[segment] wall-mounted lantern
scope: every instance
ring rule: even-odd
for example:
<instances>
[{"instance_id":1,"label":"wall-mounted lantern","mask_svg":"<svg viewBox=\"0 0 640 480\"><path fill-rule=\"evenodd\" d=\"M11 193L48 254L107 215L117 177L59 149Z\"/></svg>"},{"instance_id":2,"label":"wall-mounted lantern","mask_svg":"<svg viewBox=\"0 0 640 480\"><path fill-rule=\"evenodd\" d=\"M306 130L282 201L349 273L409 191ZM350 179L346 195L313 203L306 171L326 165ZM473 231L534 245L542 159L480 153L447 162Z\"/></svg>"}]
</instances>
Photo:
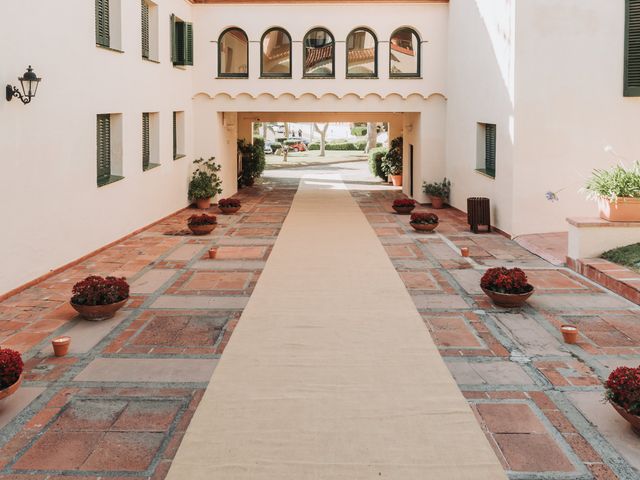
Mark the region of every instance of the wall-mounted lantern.
<instances>
[{"instance_id":1,"label":"wall-mounted lantern","mask_svg":"<svg viewBox=\"0 0 640 480\"><path fill-rule=\"evenodd\" d=\"M24 104L30 103L31 99L35 97L41 78L38 78L30 65L22 77L19 78L22 89L22 94L17 87L9 85L6 86L6 97L7 101L11 101L13 97L19 98Z\"/></svg>"}]
</instances>

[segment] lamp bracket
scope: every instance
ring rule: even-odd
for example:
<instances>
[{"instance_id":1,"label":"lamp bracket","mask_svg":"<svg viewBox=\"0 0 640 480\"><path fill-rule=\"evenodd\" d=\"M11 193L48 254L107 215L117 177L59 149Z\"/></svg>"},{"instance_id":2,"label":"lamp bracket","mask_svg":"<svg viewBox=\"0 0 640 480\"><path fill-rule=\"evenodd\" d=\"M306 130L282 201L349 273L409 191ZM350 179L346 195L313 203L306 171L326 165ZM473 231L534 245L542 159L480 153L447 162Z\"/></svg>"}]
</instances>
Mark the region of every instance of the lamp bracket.
<instances>
[{"instance_id":1,"label":"lamp bracket","mask_svg":"<svg viewBox=\"0 0 640 480\"><path fill-rule=\"evenodd\" d=\"M7 84L6 89L6 100L11 101L13 97L18 98L22 101L23 104L27 104L31 102L31 98L23 96L20 92L18 88Z\"/></svg>"}]
</instances>

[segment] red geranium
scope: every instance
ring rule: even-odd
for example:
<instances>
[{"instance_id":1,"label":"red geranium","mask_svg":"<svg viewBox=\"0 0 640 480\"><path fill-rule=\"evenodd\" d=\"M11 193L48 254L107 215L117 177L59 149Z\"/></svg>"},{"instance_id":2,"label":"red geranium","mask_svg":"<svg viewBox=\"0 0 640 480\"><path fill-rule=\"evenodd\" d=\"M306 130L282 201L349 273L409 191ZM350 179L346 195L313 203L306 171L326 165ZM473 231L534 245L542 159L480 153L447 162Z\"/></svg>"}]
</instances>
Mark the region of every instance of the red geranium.
<instances>
[{"instance_id":1,"label":"red geranium","mask_svg":"<svg viewBox=\"0 0 640 480\"><path fill-rule=\"evenodd\" d=\"M416 203L417 203L415 200L411 199L401 198L403 199L398 199L394 200L393 204L393 208L394 207L402 208L415 207Z\"/></svg>"},{"instance_id":2,"label":"red geranium","mask_svg":"<svg viewBox=\"0 0 640 480\"><path fill-rule=\"evenodd\" d=\"M439 224L439 219L437 215L432 213L418 212L412 214L410 218L410 223L421 224Z\"/></svg>"},{"instance_id":3,"label":"red geranium","mask_svg":"<svg viewBox=\"0 0 640 480\"><path fill-rule=\"evenodd\" d=\"M129 285L125 278L118 278L110 276L105 278L98 276L90 276L75 284L72 291L73 295L71 301L78 305L94 306L99 305L106 305L119 302L129 297Z\"/></svg>"},{"instance_id":4,"label":"red geranium","mask_svg":"<svg viewBox=\"0 0 640 480\"><path fill-rule=\"evenodd\" d=\"M500 293L511 294L519 294L526 293L534 289L528 282L526 274L519 268L508 269L504 267L495 267L486 271L481 280L481 286L485 289Z\"/></svg>"},{"instance_id":5,"label":"red geranium","mask_svg":"<svg viewBox=\"0 0 640 480\"><path fill-rule=\"evenodd\" d=\"M606 390L605 395L607 399L615 403L633 415L640 415L640 367L635 368L629 367L617 367L610 375L605 383Z\"/></svg>"},{"instance_id":6,"label":"red geranium","mask_svg":"<svg viewBox=\"0 0 640 480\"><path fill-rule=\"evenodd\" d=\"M229 198L227 199L220 199L218 202L218 206L224 208L234 208L241 207L241 202L239 199Z\"/></svg>"},{"instance_id":7,"label":"red geranium","mask_svg":"<svg viewBox=\"0 0 640 480\"><path fill-rule=\"evenodd\" d=\"M0 390L8 387L14 384L22 374L24 365L20 353L10 349L0 349Z\"/></svg>"},{"instance_id":8,"label":"red geranium","mask_svg":"<svg viewBox=\"0 0 640 480\"><path fill-rule=\"evenodd\" d=\"M188 220L188 224L197 226L206 225L213 225L217 223L217 219L216 216L204 214L199 215L192 215Z\"/></svg>"}]
</instances>

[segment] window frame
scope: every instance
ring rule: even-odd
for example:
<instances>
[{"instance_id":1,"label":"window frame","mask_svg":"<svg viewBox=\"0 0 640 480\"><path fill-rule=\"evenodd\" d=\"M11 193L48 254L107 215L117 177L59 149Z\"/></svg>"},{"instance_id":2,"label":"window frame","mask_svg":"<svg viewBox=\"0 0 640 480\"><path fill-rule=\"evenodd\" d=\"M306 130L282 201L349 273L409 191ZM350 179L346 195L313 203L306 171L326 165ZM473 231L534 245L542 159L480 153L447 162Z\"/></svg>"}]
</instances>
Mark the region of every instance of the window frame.
<instances>
[{"instance_id":1,"label":"window frame","mask_svg":"<svg viewBox=\"0 0 640 480\"><path fill-rule=\"evenodd\" d=\"M314 79L335 79L335 67L336 45L336 41L334 36L327 28L321 27L315 27L311 29L304 35L302 44L303 46L303 78ZM307 48L306 44L308 36L314 31L320 31L324 32L331 38L333 47L332 51L331 66L331 75L321 74L311 74L306 72L307 66L306 67L307 57Z\"/></svg>"},{"instance_id":2,"label":"window frame","mask_svg":"<svg viewBox=\"0 0 640 480\"><path fill-rule=\"evenodd\" d=\"M96 119L96 179L98 187L109 184L112 176L112 167L111 162L112 158L111 145L111 114L97 114ZM106 174L103 169L105 162L108 167L108 171Z\"/></svg>"},{"instance_id":3,"label":"window frame","mask_svg":"<svg viewBox=\"0 0 640 480\"><path fill-rule=\"evenodd\" d=\"M497 145L497 124L493 123L478 122L477 127L477 150L476 171L481 174L493 179L496 179ZM494 168L488 168L491 163Z\"/></svg>"},{"instance_id":4,"label":"window frame","mask_svg":"<svg viewBox=\"0 0 640 480\"><path fill-rule=\"evenodd\" d=\"M378 63L379 43L376 34L370 29L366 27L356 27L347 35L345 43L346 58L345 69L346 78L378 78ZM373 37L374 41L374 74L349 74L349 37L359 31L364 31L368 33Z\"/></svg>"},{"instance_id":5,"label":"window frame","mask_svg":"<svg viewBox=\"0 0 640 480\"><path fill-rule=\"evenodd\" d=\"M293 70L292 45L292 38L289 32L285 29L281 27L273 27L265 31L262 36L260 42L260 78L291 79ZM274 31L280 31L287 35L289 42L289 70L288 74L278 73L264 73L264 41L267 35Z\"/></svg>"},{"instance_id":6,"label":"window frame","mask_svg":"<svg viewBox=\"0 0 640 480\"><path fill-rule=\"evenodd\" d=\"M185 21L172 14L170 19L171 23L170 28L171 32L171 61L174 67L194 66L194 45L193 23ZM178 48L178 40L179 36L182 36L183 48L181 49ZM177 32L179 27L182 32Z\"/></svg>"},{"instance_id":7,"label":"window frame","mask_svg":"<svg viewBox=\"0 0 640 480\"><path fill-rule=\"evenodd\" d=\"M238 27L229 27L222 31L218 38L217 58L218 72L218 78L249 78L250 63L249 46L250 45L247 33L242 29ZM234 30L242 32L245 37L247 46L246 53L246 58L247 72L243 74L244 73L222 73L222 40L224 36Z\"/></svg>"},{"instance_id":8,"label":"window frame","mask_svg":"<svg viewBox=\"0 0 640 480\"><path fill-rule=\"evenodd\" d=\"M110 22L111 8L109 0L95 0L95 25L96 45L105 48L111 48L111 27ZM102 19L102 22L99 20Z\"/></svg>"},{"instance_id":9,"label":"window frame","mask_svg":"<svg viewBox=\"0 0 640 480\"><path fill-rule=\"evenodd\" d=\"M404 27L399 27L393 31L389 38L389 56L388 60L389 76L390 79L401 78L421 78L422 73L421 69L422 67L421 62L422 46L422 42L421 38L415 29L411 27L406 26ZM413 35L415 35L417 42L417 73L392 73L392 46L391 40L400 30L407 30L411 31Z\"/></svg>"}]
</instances>

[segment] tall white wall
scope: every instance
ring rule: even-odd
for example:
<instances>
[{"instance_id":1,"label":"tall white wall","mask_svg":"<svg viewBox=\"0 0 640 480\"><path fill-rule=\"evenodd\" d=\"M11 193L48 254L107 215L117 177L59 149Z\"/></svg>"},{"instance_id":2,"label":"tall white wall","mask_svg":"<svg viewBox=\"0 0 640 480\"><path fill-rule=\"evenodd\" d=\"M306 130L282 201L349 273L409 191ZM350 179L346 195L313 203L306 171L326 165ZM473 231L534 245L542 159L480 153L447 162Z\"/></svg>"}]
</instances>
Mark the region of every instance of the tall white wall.
<instances>
[{"instance_id":1,"label":"tall white wall","mask_svg":"<svg viewBox=\"0 0 640 480\"><path fill-rule=\"evenodd\" d=\"M514 106L515 84L514 78L515 46L514 22L515 18L515 0L451 0L449 6L449 44L447 76L446 175L452 182L451 204L466 212L466 198L474 196L490 197L492 208L492 223L504 231L511 232L513 228L512 210L514 173L514 145L517 132L514 123ZM477 153L477 126L479 122L497 124L497 134L496 177L491 178L476 171Z\"/></svg>"},{"instance_id":2,"label":"tall white wall","mask_svg":"<svg viewBox=\"0 0 640 480\"><path fill-rule=\"evenodd\" d=\"M30 63L43 79L37 96L30 105L24 105L16 99L10 102L0 99L0 216L3 226L0 238L0 294L78 258L185 206L189 168L193 158L192 89L191 70L174 68L170 61L169 18L172 12L185 20L190 20L192 6L183 0L157 0L159 20L159 64L141 60L140 1L122 1L122 54L95 46L94 2L85 0L46 1L38 0L2 2L3 23L0 34L0 86L9 83L18 85L18 78ZM96 184L96 115L102 113L123 114L123 180L98 188ZM160 112L160 167L144 172L141 165L141 112ZM175 162L172 155L172 111L184 111L186 124L185 157Z\"/></svg>"},{"instance_id":3,"label":"tall white wall","mask_svg":"<svg viewBox=\"0 0 640 480\"><path fill-rule=\"evenodd\" d=\"M597 216L597 208L578 191L593 168L606 168L616 164L616 159L603 150L609 144L630 163L640 158L640 98L623 97L624 1L582 0L518 0L517 5L516 89L517 129L514 212L513 234L567 230L565 218L569 216ZM545 200L545 192L560 190L558 203Z\"/></svg>"}]
</instances>

